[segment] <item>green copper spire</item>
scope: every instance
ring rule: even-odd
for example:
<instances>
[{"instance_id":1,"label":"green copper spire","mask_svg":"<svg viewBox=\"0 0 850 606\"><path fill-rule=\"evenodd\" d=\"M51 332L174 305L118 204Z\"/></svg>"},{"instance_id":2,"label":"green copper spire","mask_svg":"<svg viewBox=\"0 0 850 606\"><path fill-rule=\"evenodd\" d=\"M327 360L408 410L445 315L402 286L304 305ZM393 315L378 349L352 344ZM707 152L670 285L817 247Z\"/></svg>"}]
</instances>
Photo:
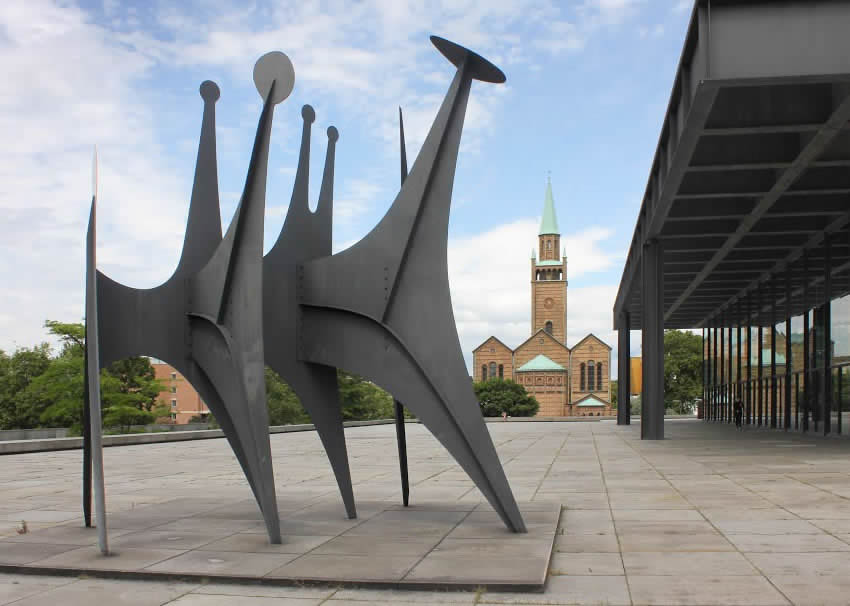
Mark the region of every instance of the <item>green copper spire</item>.
<instances>
[{"instance_id":1,"label":"green copper spire","mask_svg":"<svg viewBox=\"0 0 850 606\"><path fill-rule=\"evenodd\" d=\"M545 194L543 214L540 227L539 235L550 234L559 234L557 220L554 207L554 203L551 184L551 179L549 176L547 183Z\"/></svg>"}]
</instances>

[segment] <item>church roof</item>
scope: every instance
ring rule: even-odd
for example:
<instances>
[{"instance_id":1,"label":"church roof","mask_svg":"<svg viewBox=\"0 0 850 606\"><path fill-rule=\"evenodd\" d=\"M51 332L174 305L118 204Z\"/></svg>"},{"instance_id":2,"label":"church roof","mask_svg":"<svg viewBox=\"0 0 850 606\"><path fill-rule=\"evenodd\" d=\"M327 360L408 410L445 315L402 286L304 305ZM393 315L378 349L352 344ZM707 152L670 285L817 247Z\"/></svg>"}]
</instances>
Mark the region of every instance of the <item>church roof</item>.
<instances>
[{"instance_id":1,"label":"church roof","mask_svg":"<svg viewBox=\"0 0 850 606\"><path fill-rule=\"evenodd\" d=\"M550 234L559 234L559 231L554 206L551 183L551 179L548 179L545 194L543 214L540 227L539 235Z\"/></svg>"},{"instance_id":2,"label":"church roof","mask_svg":"<svg viewBox=\"0 0 850 606\"><path fill-rule=\"evenodd\" d=\"M516 370L519 372L532 371L564 371L565 368L544 355L540 354Z\"/></svg>"},{"instance_id":3,"label":"church roof","mask_svg":"<svg viewBox=\"0 0 850 606\"><path fill-rule=\"evenodd\" d=\"M608 404L599 398L593 395L588 395L576 403L576 407L592 407L605 406Z\"/></svg>"}]
</instances>

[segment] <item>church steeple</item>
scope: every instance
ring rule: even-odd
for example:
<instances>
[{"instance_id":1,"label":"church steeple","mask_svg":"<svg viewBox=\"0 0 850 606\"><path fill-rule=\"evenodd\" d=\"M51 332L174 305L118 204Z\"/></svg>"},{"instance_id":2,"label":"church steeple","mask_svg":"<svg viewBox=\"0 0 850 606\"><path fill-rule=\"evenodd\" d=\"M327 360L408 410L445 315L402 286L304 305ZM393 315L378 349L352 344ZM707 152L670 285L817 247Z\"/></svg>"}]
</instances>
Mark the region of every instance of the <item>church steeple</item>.
<instances>
[{"instance_id":1,"label":"church steeple","mask_svg":"<svg viewBox=\"0 0 850 606\"><path fill-rule=\"evenodd\" d=\"M544 206L539 235L560 235L554 205L551 182L551 177L548 177L545 193L544 202Z\"/></svg>"},{"instance_id":2,"label":"church steeple","mask_svg":"<svg viewBox=\"0 0 850 606\"><path fill-rule=\"evenodd\" d=\"M539 234L539 257L540 261L556 261L560 260L558 253L560 246L560 237L554 205L554 201L552 192L551 177L548 177L545 191L543 212Z\"/></svg>"},{"instance_id":3,"label":"church steeple","mask_svg":"<svg viewBox=\"0 0 850 606\"><path fill-rule=\"evenodd\" d=\"M551 178L547 178L543 212L538 238L539 246L537 255L532 254L531 265L531 279L532 299L531 320L532 334L541 329L545 330L561 343L565 343L567 331L567 277L566 254L560 255L561 246L552 190Z\"/></svg>"}]
</instances>

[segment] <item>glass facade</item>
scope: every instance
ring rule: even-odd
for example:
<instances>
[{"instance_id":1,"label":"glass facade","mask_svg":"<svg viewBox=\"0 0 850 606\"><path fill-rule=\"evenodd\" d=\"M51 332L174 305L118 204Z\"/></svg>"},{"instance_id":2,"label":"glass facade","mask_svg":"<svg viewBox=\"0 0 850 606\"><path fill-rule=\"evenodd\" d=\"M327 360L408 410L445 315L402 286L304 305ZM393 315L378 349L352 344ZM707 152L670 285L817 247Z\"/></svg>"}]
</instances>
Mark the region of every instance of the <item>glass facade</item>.
<instances>
[{"instance_id":1,"label":"glass facade","mask_svg":"<svg viewBox=\"0 0 850 606\"><path fill-rule=\"evenodd\" d=\"M703 330L704 374L705 387L702 417L709 420L729 423L734 422L734 403L740 399L743 409L743 423L749 426L819 432L825 434L844 434L850 432L850 295L819 304L801 315L785 317L773 302L762 307L766 312L761 319L769 322L747 326L723 326L709 327ZM812 292L809 300L815 303L815 296L822 293Z\"/></svg>"}]
</instances>

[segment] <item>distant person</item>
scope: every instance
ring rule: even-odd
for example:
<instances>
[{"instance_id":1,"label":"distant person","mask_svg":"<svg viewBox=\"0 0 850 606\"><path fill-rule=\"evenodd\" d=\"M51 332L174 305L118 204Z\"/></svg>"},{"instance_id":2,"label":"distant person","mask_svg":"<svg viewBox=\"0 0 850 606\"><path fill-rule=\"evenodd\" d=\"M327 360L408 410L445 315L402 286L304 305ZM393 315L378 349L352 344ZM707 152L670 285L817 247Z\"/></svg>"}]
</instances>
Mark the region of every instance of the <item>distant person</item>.
<instances>
[{"instance_id":1,"label":"distant person","mask_svg":"<svg viewBox=\"0 0 850 606\"><path fill-rule=\"evenodd\" d=\"M735 424L737 429L742 430L743 410L743 405L741 400L737 399L734 404L734 414Z\"/></svg>"}]
</instances>

